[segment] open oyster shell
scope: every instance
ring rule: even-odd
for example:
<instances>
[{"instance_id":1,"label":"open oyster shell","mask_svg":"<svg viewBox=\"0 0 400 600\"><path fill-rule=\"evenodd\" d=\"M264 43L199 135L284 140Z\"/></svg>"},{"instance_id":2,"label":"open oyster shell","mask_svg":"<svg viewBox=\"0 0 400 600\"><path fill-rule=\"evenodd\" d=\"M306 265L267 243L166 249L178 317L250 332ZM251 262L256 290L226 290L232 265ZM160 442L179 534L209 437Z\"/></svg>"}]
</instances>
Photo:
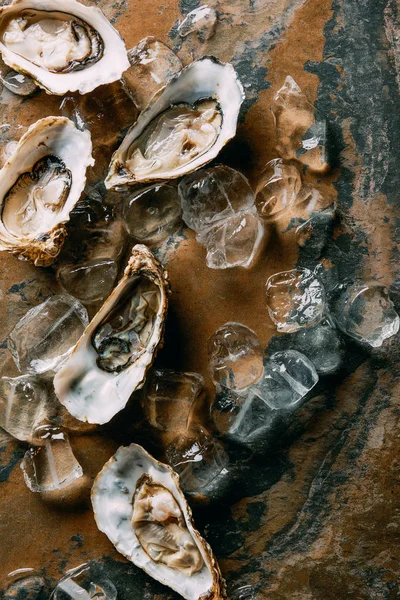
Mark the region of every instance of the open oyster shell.
<instances>
[{"instance_id":1,"label":"open oyster shell","mask_svg":"<svg viewBox=\"0 0 400 600\"><path fill-rule=\"evenodd\" d=\"M204 57L187 66L153 97L149 105L140 115L113 156L105 183L107 188L116 188L142 182L147 182L177 178L195 170L214 159L226 143L235 135L239 110L244 97L243 88L232 65L221 63L211 57Z\"/></svg>"},{"instance_id":2,"label":"open oyster shell","mask_svg":"<svg viewBox=\"0 0 400 600\"><path fill-rule=\"evenodd\" d=\"M86 6L75 0L14 0L11 4L0 9L0 52L5 63L17 71L30 75L38 85L51 94L60 95L76 91L85 94L101 85L119 80L122 74L129 66L125 45L119 34L111 25L99 8Z\"/></svg>"},{"instance_id":3,"label":"open oyster shell","mask_svg":"<svg viewBox=\"0 0 400 600\"><path fill-rule=\"evenodd\" d=\"M8 250L21 258L31 260L37 266L48 266L54 261L61 249L65 236L65 224L69 219L69 215L80 197L85 185L87 167L94 164L90 132L78 130L72 122L64 117L48 117L38 121L30 127L20 140L14 153L0 171L0 250Z\"/></svg>"},{"instance_id":4,"label":"open oyster shell","mask_svg":"<svg viewBox=\"0 0 400 600\"><path fill-rule=\"evenodd\" d=\"M126 447L121 447L106 464L96 479L92 491L92 501L95 518L98 528L105 533L119 552L155 579L168 586L188 600L222 600L226 598L225 587L217 562L210 547L193 526L191 510L180 488L178 475L168 466L157 461L136 443Z\"/></svg>"},{"instance_id":5,"label":"open oyster shell","mask_svg":"<svg viewBox=\"0 0 400 600\"><path fill-rule=\"evenodd\" d=\"M107 423L114 415L125 407L132 393L143 385L147 371L163 341L164 325L167 310L168 276L158 261L145 245L136 245L121 280L88 326L67 360L55 377L54 384L56 394L60 401L74 417L82 421L99 424Z\"/></svg>"}]
</instances>

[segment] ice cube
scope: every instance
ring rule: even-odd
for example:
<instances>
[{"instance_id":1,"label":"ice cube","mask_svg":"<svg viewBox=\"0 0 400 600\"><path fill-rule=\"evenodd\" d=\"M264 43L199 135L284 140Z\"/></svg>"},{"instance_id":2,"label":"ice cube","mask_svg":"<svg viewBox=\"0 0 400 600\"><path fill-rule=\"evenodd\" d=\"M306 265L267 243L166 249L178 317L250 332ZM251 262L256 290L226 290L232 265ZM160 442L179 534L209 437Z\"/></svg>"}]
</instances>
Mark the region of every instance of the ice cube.
<instances>
[{"instance_id":1,"label":"ice cube","mask_svg":"<svg viewBox=\"0 0 400 600\"><path fill-rule=\"evenodd\" d=\"M125 220L129 233L137 239L137 241L148 243L155 243L167 237L179 229L181 221L181 207L179 194L176 186L169 184L161 184L142 189L132 195L127 203L125 204L124 211Z\"/></svg>"},{"instance_id":2,"label":"ice cube","mask_svg":"<svg viewBox=\"0 0 400 600\"><path fill-rule=\"evenodd\" d=\"M67 434L60 429L44 426L38 429L35 433L35 438L39 440L42 445L29 448L24 457L21 463L21 468L23 472L26 485L32 492L43 492L63 489L71 485L77 479L83 476L83 472L79 463L76 459L71 448Z\"/></svg>"},{"instance_id":3,"label":"ice cube","mask_svg":"<svg viewBox=\"0 0 400 600\"><path fill-rule=\"evenodd\" d=\"M277 145L277 150L280 156L285 159L296 159L316 172L325 171L328 167L326 153L326 122L316 117L314 108L300 88L291 76L287 76L284 84L275 95L271 108L275 121Z\"/></svg>"},{"instance_id":4,"label":"ice cube","mask_svg":"<svg viewBox=\"0 0 400 600\"><path fill-rule=\"evenodd\" d=\"M302 181L300 173L298 169L293 163L277 158L268 162L261 174L256 189L256 198L255 202L258 213L263 220L268 223L277 220L287 213L289 208L305 199L305 194L301 193L302 189Z\"/></svg>"},{"instance_id":5,"label":"ice cube","mask_svg":"<svg viewBox=\"0 0 400 600\"><path fill-rule=\"evenodd\" d=\"M91 561L66 572L64 576L60 579L49 600L116 600L117 596L117 591L112 581L108 578L104 568L98 563Z\"/></svg>"},{"instance_id":6,"label":"ice cube","mask_svg":"<svg viewBox=\"0 0 400 600\"><path fill-rule=\"evenodd\" d=\"M399 331L400 320L385 286L373 281L364 283L356 283L348 287L340 296L335 305L335 318L340 329L349 336L359 341L364 342L375 348L380 347L385 340L395 335Z\"/></svg>"},{"instance_id":7,"label":"ice cube","mask_svg":"<svg viewBox=\"0 0 400 600\"><path fill-rule=\"evenodd\" d=\"M226 453L221 443L216 440L206 429L198 425L184 435L178 436L172 442L166 449L166 453L170 466L179 474L181 487L186 492L191 493L204 492L211 484L213 485L225 478L227 474L228 458Z\"/></svg>"},{"instance_id":8,"label":"ice cube","mask_svg":"<svg viewBox=\"0 0 400 600\"><path fill-rule=\"evenodd\" d=\"M186 430L188 426L195 404L204 387L204 380L202 376L196 373L184 372L179 372L167 369L162 370L154 370L146 386L143 403L146 416L150 424L158 429L164 430L175 431L182 429Z\"/></svg>"},{"instance_id":9,"label":"ice cube","mask_svg":"<svg viewBox=\"0 0 400 600\"><path fill-rule=\"evenodd\" d=\"M245 176L230 167L220 165L212 168L199 170L183 178L179 185L179 193L181 197L184 222L192 229L198 233L203 231L239 213L245 212L254 206L254 194Z\"/></svg>"},{"instance_id":10,"label":"ice cube","mask_svg":"<svg viewBox=\"0 0 400 600\"><path fill-rule=\"evenodd\" d=\"M121 82L126 92L139 110L141 110L148 104L151 97L160 89L177 73L182 69L182 64L180 60L173 51L164 44L153 37L149 36L141 40L137 45L128 51L128 57L131 65L129 69L124 72Z\"/></svg>"},{"instance_id":11,"label":"ice cube","mask_svg":"<svg viewBox=\"0 0 400 600\"><path fill-rule=\"evenodd\" d=\"M316 370L313 364L306 356L299 352L294 350L285 350L287 351L277 352L270 356L264 365L264 370L263 377L251 389L273 409L289 409L295 406L316 384L319 378Z\"/></svg>"},{"instance_id":12,"label":"ice cube","mask_svg":"<svg viewBox=\"0 0 400 600\"><path fill-rule=\"evenodd\" d=\"M61 100L60 108L62 116L66 117L72 121L79 130L83 131L88 128L88 125L85 118L80 100L74 96L66 96Z\"/></svg>"},{"instance_id":13,"label":"ice cube","mask_svg":"<svg viewBox=\"0 0 400 600\"><path fill-rule=\"evenodd\" d=\"M271 319L276 326L278 331L288 333L294 332L301 328L317 324L323 318L325 310L325 294L324 287L315 274L308 269L302 268L295 269L274 274L267 280L266 285L267 308Z\"/></svg>"},{"instance_id":14,"label":"ice cube","mask_svg":"<svg viewBox=\"0 0 400 600\"><path fill-rule=\"evenodd\" d=\"M310 218L297 227L296 232L296 239L299 246L304 247L312 248L319 252L321 252L331 235L334 222L336 205L332 205L319 212L313 213Z\"/></svg>"},{"instance_id":15,"label":"ice cube","mask_svg":"<svg viewBox=\"0 0 400 600\"><path fill-rule=\"evenodd\" d=\"M292 347L301 352L311 361L319 374L330 374L335 372L339 368L342 361L343 351L341 340L338 332L332 324L330 320L325 318L320 323L313 327L302 329L294 334L292 342Z\"/></svg>"},{"instance_id":16,"label":"ice cube","mask_svg":"<svg viewBox=\"0 0 400 600\"><path fill-rule=\"evenodd\" d=\"M33 79L27 75L10 69L6 75L1 77L1 81L6 88L15 94L26 97L31 95L39 89Z\"/></svg>"},{"instance_id":17,"label":"ice cube","mask_svg":"<svg viewBox=\"0 0 400 600\"><path fill-rule=\"evenodd\" d=\"M276 419L277 411L266 403L252 388L248 388L240 394L225 388L219 390L211 408L211 414L215 427L219 433L241 443L246 443L251 442L266 434L272 427Z\"/></svg>"},{"instance_id":18,"label":"ice cube","mask_svg":"<svg viewBox=\"0 0 400 600\"><path fill-rule=\"evenodd\" d=\"M177 30L178 34L183 38L196 31L201 41L205 41L209 39L214 35L217 23L217 15L214 9L206 5L203 5L189 12L179 26Z\"/></svg>"},{"instance_id":19,"label":"ice cube","mask_svg":"<svg viewBox=\"0 0 400 600\"><path fill-rule=\"evenodd\" d=\"M260 379L263 372L263 351L259 339L253 330L238 322L229 322L220 327L216 331L210 338L208 343L209 367L213 381L218 386L237 391L244 390Z\"/></svg>"},{"instance_id":20,"label":"ice cube","mask_svg":"<svg viewBox=\"0 0 400 600\"><path fill-rule=\"evenodd\" d=\"M8 584L2 596L3 600L38 600L43 597L43 591L45 587L45 581L42 576L34 572L34 569L28 568L22 568L9 574L7 580Z\"/></svg>"},{"instance_id":21,"label":"ice cube","mask_svg":"<svg viewBox=\"0 0 400 600\"><path fill-rule=\"evenodd\" d=\"M65 265L58 269L57 274L58 279L63 288L70 294L85 304L90 304L104 300L109 296L115 284L118 272L118 265L116 261L112 259L100 259L86 262L77 265L73 264Z\"/></svg>"},{"instance_id":22,"label":"ice cube","mask_svg":"<svg viewBox=\"0 0 400 600\"><path fill-rule=\"evenodd\" d=\"M86 309L78 300L66 294L60 294L49 298L44 302L28 311L25 316L21 319L10 334L8 340L8 346L16 364L21 372L25 374L37 374L57 370L70 353L73 347L80 337L88 324L88 317Z\"/></svg>"},{"instance_id":23,"label":"ice cube","mask_svg":"<svg viewBox=\"0 0 400 600\"><path fill-rule=\"evenodd\" d=\"M210 228L206 232L197 234L197 239L207 250L206 262L208 267L214 269L223 269L237 267L250 268L257 257L262 246L264 234L264 228L256 213L254 207L253 210L238 215L226 220L220 225Z\"/></svg>"}]
</instances>

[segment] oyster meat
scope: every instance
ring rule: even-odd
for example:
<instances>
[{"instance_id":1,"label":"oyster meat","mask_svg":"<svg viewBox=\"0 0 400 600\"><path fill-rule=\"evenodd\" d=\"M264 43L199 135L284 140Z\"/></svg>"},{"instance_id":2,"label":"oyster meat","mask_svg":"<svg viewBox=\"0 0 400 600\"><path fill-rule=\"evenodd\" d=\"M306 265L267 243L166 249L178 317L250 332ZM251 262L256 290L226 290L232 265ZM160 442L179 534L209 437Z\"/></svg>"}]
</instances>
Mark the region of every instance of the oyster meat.
<instances>
[{"instance_id":1,"label":"oyster meat","mask_svg":"<svg viewBox=\"0 0 400 600\"><path fill-rule=\"evenodd\" d=\"M86 170L89 165L93 165L91 137L89 131L79 131L71 121L63 117L47 117L33 124L19 142L14 152L0 172L0 250L9 250L21 258L31 260L37 266L48 266L54 261L61 249L65 236L65 224L69 219L69 215L80 197L86 183Z\"/></svg>"},{"instance_id":2,"label":"oyster meat","mask_svg":"<svg viewBox=\"0 0 400 600\"><path fill-rule=\"evenodd\" d=\"M0 51L6 64L18 71L29 75L50 94L63 95L68 92L78 91L83 94L90 92L98 86L118 80L129 65L126 48L118 32L113 28L100 9L86 6L74 0L15 0L11 4L0 9Z\"/></svg>"},{"instance_id":3,"label":"oyster meat","mask_svg":"<svg viewBox=\"0 0 400 600\"><path fill-rule=\"evenodd\" d=\"M153 97L151 103L140 115L137 121L129 131L119 149L114 153L105 183L107 188L116 188L140 182L146 182L178 178L197 169L215 158L226 143L235 135L239 110L244 97L242 86L233 67L229 64L220 63L215 59L206 57L193 62L178 74L157 94Z\"/></svg>"},{"instance_id":4,"label":"oyster meat","mask_svg":"<svg viewBox=\"0 0 400 600\"><path fill-rule=\"evenodd\" d=\"M217 562L210 547L194 527L191 512L179 484L179 477L170 467L157 461L140 446L135 443L127 447L121 447L117 452L106 464L96 479L92 491L92 501L97 527L106 534L119 552L155 579L170 587L188 600L222 600L226 598L225 587Z\"/></svg>"},{"instance_id":5,"label":"oyster meat","mask_svg":"<svg viewBox=\"0 0 400 600\"><path fill-rule=\"evenodd\" d=\"M73 350L71 355L57 374L54 380L55 391L60 401L72 415L83 421L100 424L106 423L118 412L124 408L132 393L143 385L146 373L153 361L156 353L163 340L164 323L167 309L167 298L168 286L167 273L146 246L136 245L121 280L89 325Z\"/></svg>"}]
</instances>

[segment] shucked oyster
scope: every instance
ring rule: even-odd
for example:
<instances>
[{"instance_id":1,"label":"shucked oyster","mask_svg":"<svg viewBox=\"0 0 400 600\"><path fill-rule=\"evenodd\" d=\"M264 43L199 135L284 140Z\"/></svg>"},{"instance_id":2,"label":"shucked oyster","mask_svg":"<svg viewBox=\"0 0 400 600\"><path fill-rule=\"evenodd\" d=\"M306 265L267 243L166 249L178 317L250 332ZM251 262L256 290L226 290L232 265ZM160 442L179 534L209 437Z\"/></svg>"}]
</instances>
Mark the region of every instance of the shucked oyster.
<instances>
[{"instance_id":1,"label":"shucked oyster","mask_svg":"<svg viewBox=\"0 0 400 600\"><path fill-rule=\"evenodd\" d=\"M14 153L0 171L0 250L8 250L20 257L33 261L36 266L48 266L53 262L60 251L65 237L65 224L69 219L69 214L79 199L85 185L87 167L94 164L90 132L78 130L71 121L63 117L47 117L33 124L20 140Z\"/></svg>"},{"instance_id":2,"label":"shucked oyster","mask_svg":"<svg viewBox=\"0 0 400 600\"><path fill-rule=\"evenodd\" d=\"M132 393L143 385L146 374L163 339L164 324L167 307L167 293L168 289L167 274L157 260L146 246L136 245L121 280L89 325L73 350L71 355L55 377L54 382L55 391L60 401L74 417L86 422L101 424L108 422L115 414L124 408Z\"/></svg>"},{"instance_id":3,"label":"shucked oyster","mask_svg":"<svg viewBox=\"0 0 400 600\"><path fill-rule=\"evenodd\" d=\"M242 86L233 67L229 64L222 64L215 59L206 57L195 61L185 68L160 91L153 98L148 108L141 113L136 123L132 126L118 150L114 153L105 183L107 188L115 188L136 183L178 178L200 167L214 159L226 143L235 135L239 110L244 97Z\"/></svg>"},{"instance_id":4,"label":"shucked oyster","mask_svg":"<svg viewBox=\"0 0 400 600\"><path fill-rule=\"evenodd\" d=\"M14 0L11 5L0 8L0 51L6 64L18 71L29 75L43 88L49 93L58 95L78 91L82 94L88 93L100 85L117 81L129 66L127 55L123 40L98 8L86 6L75 0Z\"/></svg>"},{"instance_id":5,"label":"shucked oyster","mask_svg":"<svg viewBox=\"0 0 400 600\"><path fill-rule=\"evenodd\" d=\"M106 464L96 479L92 491L92 501L97 527L106 534L119 552L155 579L170 587L188 600L222 600L226 598L225 587L218 565L210 547L193 526L191 511L181 490L178 475L168 466L157 461L140 446L132 444L128 447L121 447L117 452Z\"/></svg>"}]
</instances>

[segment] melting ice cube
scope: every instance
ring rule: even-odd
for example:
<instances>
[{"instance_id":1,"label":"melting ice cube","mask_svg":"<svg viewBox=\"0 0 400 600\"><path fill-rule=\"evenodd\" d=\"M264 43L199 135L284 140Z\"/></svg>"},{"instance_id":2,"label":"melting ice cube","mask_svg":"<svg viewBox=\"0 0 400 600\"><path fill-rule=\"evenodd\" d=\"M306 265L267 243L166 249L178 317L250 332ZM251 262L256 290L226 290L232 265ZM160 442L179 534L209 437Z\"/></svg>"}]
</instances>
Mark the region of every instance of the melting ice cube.
<instances>
[{"instance_id":1,"label":"melting ice cube","mask_svg":"<svg viewBox=\"0 0 400 600\"><path fill-rule=\"evenodd\" d=\"M214 35L217 23L217 15L214 9L206 5L204 5L189 12L181 23L178 28L178 34L183 38L195 32L197 32L202 42L209 39Z\"/></svg>"},{"instance_id":2,"label":"melting ice cube","mask_svg":"<svg viewBox=\"0 0 400 600\"><path fill-rule=\"evenodd\" d=\"M117 592L115 586L107 576L105 569L98 563L94 561L90 561L66 572L64 576L59 581L51 596L50 600L116 600L117 596Z\"/></svg>"}]
</instances>

